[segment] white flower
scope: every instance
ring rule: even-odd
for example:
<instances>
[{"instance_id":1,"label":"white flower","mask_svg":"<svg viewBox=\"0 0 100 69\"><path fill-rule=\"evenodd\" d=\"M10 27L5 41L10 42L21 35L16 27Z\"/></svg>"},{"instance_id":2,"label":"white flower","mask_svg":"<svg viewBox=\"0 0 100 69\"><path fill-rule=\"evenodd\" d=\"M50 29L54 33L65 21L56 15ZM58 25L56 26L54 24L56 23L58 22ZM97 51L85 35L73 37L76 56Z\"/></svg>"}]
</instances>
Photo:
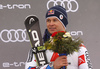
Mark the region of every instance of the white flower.
<instances>
[{"instance_id":1,"label":"white flower","mask_svg":"<svg viewBox=\"0 0 100 69\"><path fill-rule=\"evenodd\" d=\"M66 33L65 35L64 33L63 37L67 37Z\"/></svg>"},{"instance_id":2,"label":"white flower","mask_svg":"<svg viewBox=\"0 0 100 69\"><path fill-rule=\"evenodd\" d=\"M50 35L50 40L48 41L52 41L53 37L51 36Z\"/></svg>"},{"instance_id":3,"label":"white flower","mask_svg":"<svg viewBox=\"0 0 100 69\"><path fill-rule=\"evenodd\" d=\"M50 43L54 44L53 43L53 39L54 40L52 36L50 36L50 41L49 39Z\"/></svg>"},{"instance_id":4,"label":"white flower","mask_svg":"<svg viewBox=\"0 0 100 69\"><path fill-rule=\"evenodd\" d=\"M54 37L50 36L50 40L51 39Z\"/></svg>"},{"instance_id":5,"label":"white flower","mask_svg":"<svg viewBox=\"0 0 100 69\"><path fill-rule=\"evenodd\" d=\"M71 37L70 33L68 32L67 32L62 36L65 37Z\"/></svg>"}]
</instances>

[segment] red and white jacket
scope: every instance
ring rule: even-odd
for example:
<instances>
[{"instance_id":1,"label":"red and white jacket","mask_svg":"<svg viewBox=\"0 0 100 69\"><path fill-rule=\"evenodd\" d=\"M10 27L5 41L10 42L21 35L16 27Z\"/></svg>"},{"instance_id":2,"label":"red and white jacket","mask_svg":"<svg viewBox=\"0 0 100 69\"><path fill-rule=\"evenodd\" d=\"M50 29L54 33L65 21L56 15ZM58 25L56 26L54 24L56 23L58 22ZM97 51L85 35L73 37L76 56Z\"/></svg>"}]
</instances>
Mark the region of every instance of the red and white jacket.
<instances>
[{"instance_id":1,"label":"red and white jacket","mask_svg":"<svg viewBox=\"0 0 100 69\"><path fill-rule=\"evenodd\" d=\"M92 66L89 56L88 52L86 48L82 43L78 52L75 52L72 54L67 55L67 60L69 64L68 63L67 69L93 69ZM27 60L25 65L25 69L34 69L38 66L37 65L36 61L35 56L32 52L32 50L29 51L31 52L29 52ZM55 53L49 50L47 50L46 53L48 62L52 62L55 61L56 58L59 57L58 53ZM39 68L42 69L49 69L46 67L50 64L46 64L48 65L45 65Z\"/></svg>"}]
</instances>

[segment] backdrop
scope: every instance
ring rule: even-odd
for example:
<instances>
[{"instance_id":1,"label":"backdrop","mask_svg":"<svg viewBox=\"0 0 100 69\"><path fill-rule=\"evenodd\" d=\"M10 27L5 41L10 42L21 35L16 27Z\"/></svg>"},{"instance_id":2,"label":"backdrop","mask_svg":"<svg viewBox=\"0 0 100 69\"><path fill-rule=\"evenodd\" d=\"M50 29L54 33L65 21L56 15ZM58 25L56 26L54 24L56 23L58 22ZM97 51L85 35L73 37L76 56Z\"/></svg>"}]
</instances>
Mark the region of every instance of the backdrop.
<instances>
[{"instance_id":1,"label":"backdrop","mask_svg":"<svg viewBox=\"0 0 100 69\"><path fill-rule=\"evenodd\" d=\"M41 31L43 37L43 33L46 27L45 18L45 14L48 8L58 4L61 5L66 8L66 12L68 13L68 21L69 23L67 27L67 31L69 31L74 38L74 36L82 38L82 41L83 39L85 45L88 50L91 61L94 69L99 69L100 55L99 56L100 49L99 51L100 41L100 34L99 29L100 23L100 0L0 0L0 69L24 69L25 63L25 62L27 59L28 52L31 47L31 45L28 38L24 24L24 22L25 18L29 15L35 15L39 18Z\"/></svg>"}]
</instances>

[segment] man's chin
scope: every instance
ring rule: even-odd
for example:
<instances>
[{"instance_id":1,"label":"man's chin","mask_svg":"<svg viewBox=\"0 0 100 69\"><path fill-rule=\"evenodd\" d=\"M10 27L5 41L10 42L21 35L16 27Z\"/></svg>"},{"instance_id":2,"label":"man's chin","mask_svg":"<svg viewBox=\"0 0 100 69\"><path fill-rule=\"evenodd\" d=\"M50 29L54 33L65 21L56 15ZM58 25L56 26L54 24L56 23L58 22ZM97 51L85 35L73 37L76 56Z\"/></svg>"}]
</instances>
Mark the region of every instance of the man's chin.
<instances>
[{"instance_id":1,"label":"man's chin","mask_svg":"<svg viewBox=\"0 0 100 69\"><path fill-rule=\"evenodd\" d=\"M52 34L57 31L50 31L50 34Z\"/></svg>"}]
</instances>

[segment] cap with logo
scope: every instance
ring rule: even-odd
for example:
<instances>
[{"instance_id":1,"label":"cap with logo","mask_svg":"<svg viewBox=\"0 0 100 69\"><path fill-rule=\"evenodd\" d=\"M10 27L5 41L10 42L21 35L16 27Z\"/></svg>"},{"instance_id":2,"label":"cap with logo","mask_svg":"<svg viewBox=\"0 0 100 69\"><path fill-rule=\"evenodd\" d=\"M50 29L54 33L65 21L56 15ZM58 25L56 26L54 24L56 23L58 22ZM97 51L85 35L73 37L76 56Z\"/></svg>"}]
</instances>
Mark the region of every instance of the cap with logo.
<instances>
[{"instance_id":1,"label":"cap with logo","mask_svg":"<svg viewBox=\"0 0 100 69\"><path fill-rule=\"evenodd\" d=\"M57 6L52 7L48 10L46 14L46 18L53 17L57 17L58 19L58 21L59 19L65 28L66 28L66 26L68 23L67 17L68 18L67 16L66 9L59 5L55 5Z\"/></svg>"}]
</instances>

